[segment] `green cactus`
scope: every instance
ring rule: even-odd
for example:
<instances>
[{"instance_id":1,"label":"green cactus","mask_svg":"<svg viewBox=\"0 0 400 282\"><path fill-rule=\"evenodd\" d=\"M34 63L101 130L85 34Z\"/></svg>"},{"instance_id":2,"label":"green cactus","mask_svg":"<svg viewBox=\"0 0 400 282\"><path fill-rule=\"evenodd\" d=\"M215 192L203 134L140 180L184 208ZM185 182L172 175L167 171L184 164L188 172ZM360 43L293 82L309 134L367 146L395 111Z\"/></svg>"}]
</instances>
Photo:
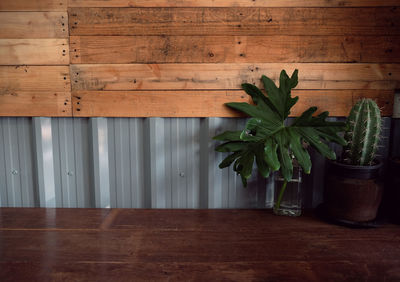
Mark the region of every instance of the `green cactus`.
<instances>
[{"instance_id":1,"label":"green cactus","mask_svg":"<svg viewBox=\"0 0 400 282\"><path fill-rule=\"evenodd\" d=\"M343 162L348 164L365 166L372 165L376 155L381 129L381 120L380 109L374 101L370 99L362 99L355 104L351 110L346 123L346 131L344 137L348 144L344 147L343 156Z\"/></svg>"}]
</instances>

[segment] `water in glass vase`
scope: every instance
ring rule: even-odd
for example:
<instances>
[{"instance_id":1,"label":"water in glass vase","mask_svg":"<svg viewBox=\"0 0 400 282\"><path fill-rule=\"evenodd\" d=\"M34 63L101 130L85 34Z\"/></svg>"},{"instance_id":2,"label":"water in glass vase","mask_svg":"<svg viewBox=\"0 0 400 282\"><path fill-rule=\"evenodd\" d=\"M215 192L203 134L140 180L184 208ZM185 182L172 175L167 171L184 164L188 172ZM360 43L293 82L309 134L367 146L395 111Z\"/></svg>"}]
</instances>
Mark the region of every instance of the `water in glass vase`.
<instances>
[{"instance_id":1,"label":"water in glass vase","mask_svg":"<svg viewBox=\"0 0 400 282\"><path fill-rule=\"evenodd\" d=\"M293 167L293 176L290 182L285 182L281 175L277 174L275 177L274 188L274 206L273 210L275 214L279 215L294 216L300 216L302 207L302 192L301 188L302 178L302 170L298 167Z\"/></svg>"}]
</instances>

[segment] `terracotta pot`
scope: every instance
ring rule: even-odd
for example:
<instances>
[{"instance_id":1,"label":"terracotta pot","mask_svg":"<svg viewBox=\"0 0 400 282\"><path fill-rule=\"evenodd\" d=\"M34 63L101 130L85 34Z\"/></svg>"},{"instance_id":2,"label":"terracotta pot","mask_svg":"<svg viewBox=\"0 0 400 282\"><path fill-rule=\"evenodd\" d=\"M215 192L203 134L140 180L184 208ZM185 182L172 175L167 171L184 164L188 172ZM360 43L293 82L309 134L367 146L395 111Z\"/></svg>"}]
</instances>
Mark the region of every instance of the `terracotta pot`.
<instances>
[{"instance_id":1,"label":"terracotta pot","mask_svg":"<svg viewBox=\"0 0 400 282\"><path fill-rule=\"evenodd\" d=\"M372 166L355 166L328 161L327 172L325 180L325 208L328 215L334 219L351 221L356 222L367 222L375 219L382 199L383 186L378 180L379 174L379 170L382 166L382 163Z\"/></svg>"}]
</instances>

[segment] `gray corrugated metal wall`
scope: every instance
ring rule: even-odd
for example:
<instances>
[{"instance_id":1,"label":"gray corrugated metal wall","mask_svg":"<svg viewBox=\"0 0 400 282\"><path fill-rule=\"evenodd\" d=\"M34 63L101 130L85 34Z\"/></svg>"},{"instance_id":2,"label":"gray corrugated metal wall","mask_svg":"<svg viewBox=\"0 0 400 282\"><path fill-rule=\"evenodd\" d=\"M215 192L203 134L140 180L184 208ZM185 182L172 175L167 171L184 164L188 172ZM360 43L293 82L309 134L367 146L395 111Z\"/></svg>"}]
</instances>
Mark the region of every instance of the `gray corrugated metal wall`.
<instances>
[{"instance_id":1,"label":"gray corrugated metal wall","mask_svg":"<svg viewBox=\"0 0 400 282\"><path fill-rule=\"evenodd\" d=\"M260 178L255 172L247 188L243 188L240 180L231 169L219 170L218 165L225 155L214 151L216 143L211 140L213 136L226 130L233 130L243 128L246 119L218 118L20 118L5 118L0 118L0 206L21 207L39 206L44 207L109 207L132 208L260 208L272 206L273 191L271 180ZM306 178L306 206L314 206L322 201L322 186L324 159L316 154L312 154L314 168L318 168L318 172ZM390 118L385 118L385 127L390 129ZM387 155L386 149L386 144L383 148L383 154ZM384 144L389 140L383 139ZM387 130L384 135L389 136Z\"/></svg>"}]
</instances>

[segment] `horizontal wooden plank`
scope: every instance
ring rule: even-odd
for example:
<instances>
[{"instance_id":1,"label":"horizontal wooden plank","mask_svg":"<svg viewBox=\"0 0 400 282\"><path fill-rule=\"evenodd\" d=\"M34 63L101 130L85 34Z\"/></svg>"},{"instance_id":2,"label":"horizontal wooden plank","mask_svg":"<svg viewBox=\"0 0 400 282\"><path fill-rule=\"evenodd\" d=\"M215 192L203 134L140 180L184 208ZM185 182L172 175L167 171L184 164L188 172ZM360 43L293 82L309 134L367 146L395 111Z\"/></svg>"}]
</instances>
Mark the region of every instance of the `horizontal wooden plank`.
<instances>
[{"instance_id":1,"label":"horizontal wooden plank","mask_svg":"<svg viewBox=\"0 0 400 282\"><path fill-rule=\"evenodd\" d=\"M73 93L73 112L74 116L138 117L233 117L242 116L241 114L225 106L224 103L231 102L250 102L251 98L242 91L189 91L81 91ZM317 114L323 111L329 111L332 116L347 116L353 104L360 98L365 97L374 99L382 109L382 114L386 116L392 116L394 90L295 90L292 95L301 97L299 101L291 112L291 116L298 116L304 111L313 105L319 108Z\"/></svg>"},{"instance_id":2,"label":"horizontal wooden plank","mask_svg":"<svg viewBox=\"0 0 400 282\"><path fill-rule=\"evenodd\" d=\"M72 116L71 101L71 94L70 92L28 91L16 91L9 90L0 92L0 116Z\"/></svg>"},{"instance_id":3,"label":"horizontal wooden plank","mask_svg":"<svg viewBox=\"0 0 400 282\"><path fill-rule=\"evenodd\" d=\"M13 39L18 38L68 38L68 16L66 12L1 12L0 17L0 38L9 38Z\"/></svg>"},{"instance_id":4,"label":"horizontal wooden plank","mask_svg":"<svg viewBox=\"0 0 400 282\"><path fill-rule=\"evenodd\" d=\"M0 66L0 95L10 93L17 91L33 91L37 92L41 91L58 92L66 92L70 91L70 79L68 66Z\"/></svg>"},{"instance_id":5,"label":"horizontal wooden plank","mask_svg":"<svg viewBox=\"0 0 400 282\"><path fill-rule=\"evenodd\" d=\"M383 7L379 8L73 8L69 9L69 23L71 35L240 35L244 36L253 35L265 36L278 35L400 35L400 10L393 7Z\"/></svg>"},{"instance_id":6,"label":"horizontal wooden plank","mask_svg":"<svg viewBox=\"0 0 400 282\"><path fill-rule=\"evenodd\" d=\"M72 90L174 90L219 89L223 90L230 89L240 89L240 83L247 82L260 84L259 80L262 74L277 80L279 73L283 68L290 74L295 68L299 69L299 82L298 89L391 89L400 88L400 64L289 64L268 63L264 64L132 64L94 65L71 65Z\"/></svg>"},{"instance_id":7,"label":"horizontal wooden plank","mask_svg":"<svg viewBox=\"0 0 400 282\"><path fill-rule=\"evenodd\" d=\"M23 65L21 64L30 65L69 65L69 45L67 39L0 39L0 65Z\"/></svg>"},{"instance_id":8,"label":"horizontal wooden plank","mask_svg":"<svg viewBox=\"0 0 400 282\"><path fill-rule=\"evenodd\" d=\"M67 0L0 0L0 11L67 11Z\"/></svg>"},{"instance_id":9,"label":"horizontal wooden plank","mask_svg":"<svg viewBox=\"0 0 400 282\"><path fill-rule=\"evenodd\" d=\"M363 7L386 6L399 6L400 4L398 0L329 0L269 0L267 1L261 0L185 0L117 0L69 0L69 7Z\"/></svg>"},{"instance_id":10,"label":"horizontal wooden plank","mask_svg":"<svg viewBox=\"0 0 400 282\"><path fill-rule=\"evenodd\" d=\"M234 62L263 63L273 63L277 62L288 63L301 62L306 63L327 62L395 63L400 61L400 36L275 36L158 36L70 36L71 63L230 63Z\"/></svg>"}]
</instances>

